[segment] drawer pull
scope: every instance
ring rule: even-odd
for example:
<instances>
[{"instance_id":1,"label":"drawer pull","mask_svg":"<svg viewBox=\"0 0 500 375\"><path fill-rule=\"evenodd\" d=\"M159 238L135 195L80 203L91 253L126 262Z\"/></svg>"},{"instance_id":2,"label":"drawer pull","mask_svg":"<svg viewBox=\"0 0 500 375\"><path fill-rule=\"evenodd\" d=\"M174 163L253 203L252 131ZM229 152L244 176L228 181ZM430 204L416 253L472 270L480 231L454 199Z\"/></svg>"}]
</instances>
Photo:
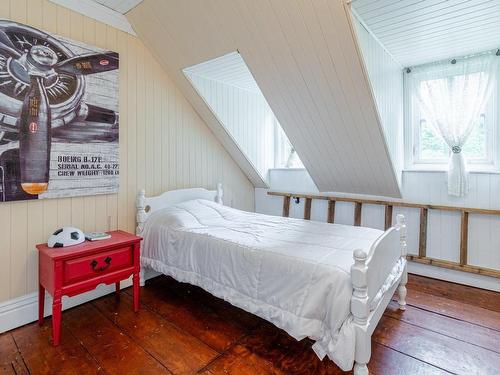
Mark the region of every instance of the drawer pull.
<instances>
[{"instance_id":1,"label":"drawer pull","mask_svg":"<svg viewBox=\"0 0 500 375\"><path fill-rule=\"evenodd\" d=\"M101 272L107 269L111 264L112 258L108 256L109 257L106 257L104 261L106 264L107 265L97 268L98 262L94 259L90 264L93 270L97 272Z\"/></svg>"}]
</instances>

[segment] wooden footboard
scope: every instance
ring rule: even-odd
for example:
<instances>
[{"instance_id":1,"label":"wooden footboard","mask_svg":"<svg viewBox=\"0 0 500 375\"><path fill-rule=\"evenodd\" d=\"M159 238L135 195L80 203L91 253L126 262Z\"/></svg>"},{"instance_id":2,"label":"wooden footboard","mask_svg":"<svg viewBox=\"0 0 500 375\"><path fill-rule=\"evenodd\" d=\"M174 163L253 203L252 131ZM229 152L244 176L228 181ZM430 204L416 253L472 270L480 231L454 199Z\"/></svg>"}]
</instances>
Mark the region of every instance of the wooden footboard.
<instances>
[{"instance_id":1,"label":"wooden footboard","mask_svg":"<svg viewBox=\"0 0 500 375\"><path fill-rule=\"evenodd\" d=\"M361 250L355 250L354 255L354 263L351 269L351 277L353 288L353 294L351 300L351 312L353 316L356 335L355 364L354 369L355 375L368 374L367 364L371 355L371 336L383 313L390 301L394 292L398 288L400 309L404 309L405 305L407 275L406 266L406 228L404 216L398 214L396 226L389 228L372 246L368 254Z\"/></svg>"}]
</instances>

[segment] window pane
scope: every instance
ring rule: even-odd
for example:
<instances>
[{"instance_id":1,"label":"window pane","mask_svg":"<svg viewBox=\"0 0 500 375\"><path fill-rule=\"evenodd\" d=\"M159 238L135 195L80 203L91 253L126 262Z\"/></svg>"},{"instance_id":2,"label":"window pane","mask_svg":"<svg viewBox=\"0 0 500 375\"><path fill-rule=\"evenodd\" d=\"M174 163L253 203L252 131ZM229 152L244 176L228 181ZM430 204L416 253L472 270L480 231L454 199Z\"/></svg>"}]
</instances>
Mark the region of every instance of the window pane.
<instances>
[{"instance_id":1,"label":"window pane","mask_svg":"<svg viewBox=\"0 0 500 375\"><path fill-rule=\"evenodd\" d=\"M449 148L446 144L441 137L436 134L431 126L424 119L420 123L420 152L419 159L426 160L447 160L449 152Z\"/></svg>"},{"instance_id":2,"label":"window pane","mask_svg":"<svg viewBox=\"0 0 500 375\"><path fill-rule=\"evenodd\" d=\"M477 122L467 140L463 148L464 155L468 160L477 159L487 159L486 134L485 116L483 114Z\"/></svg>"},{"instance_id":3,"label":"window pane","mask_svg":"<svg viewBox=\"0 0 500 375\"><path fill-rule=\"evenodd\" d=\"M280 125L276 120L275 137L276 141L275 150L275 168L304 168L302 163L294 149Z\"/></svg>"}]
</instances>

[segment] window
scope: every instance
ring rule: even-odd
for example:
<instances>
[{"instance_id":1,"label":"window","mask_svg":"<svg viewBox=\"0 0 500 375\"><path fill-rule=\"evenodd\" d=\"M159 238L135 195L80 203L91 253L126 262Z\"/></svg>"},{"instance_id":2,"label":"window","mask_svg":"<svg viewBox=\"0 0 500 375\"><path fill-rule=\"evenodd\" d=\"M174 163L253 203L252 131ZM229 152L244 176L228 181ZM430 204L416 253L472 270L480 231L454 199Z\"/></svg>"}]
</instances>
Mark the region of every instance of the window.
<instances>
[{"instance_id":1,"label":"window","mask_svg":"<svg viewBox=\"0 0 500 375\"><path fill-rule=\"evenodd\" d=\"M449 161L450 149L432 123L421 113L416 90L423 90L418 93L422 96L426 94L422 84L427 84L432 81L437 82L441 80L451 80L460 81L464 79L465 75L456 74L452 69L430 73L428 72L405 72L405 163L407 169L444 169ZM497 166L496 137L496 110L498 97L495 86L492 95L484 110L476 119L470 134L462 148L463 154L472 170L485 169L491 169ZM473 73L467 76L468 79L477 79L477 74ZM454 114L445 114L449 116Z\"/></svg>"},{"instance_id":2,"label":"window","mask_svg":"<svg viewBox=\"0 0 500 375\"><path fill-rule=\"evenodd\" d=\"M275 122L275 168L304 168L304 166L299 158L297 153L288 139L285 133L279 124L277 120Z\"/></svg>"},{"instance_id":3,"label":"window","mask_svg":"<svg viewBox=\"0 0 500 375\"><path fill-rule=\"evenodd\" d=\"M276 168L295 168L303 166L301 162L273 113L258 85L242 57L238 52L233 52L226 55L183 69L184 75L212 112L214 116L222 126L230 138L237 146L258 173L263 180L267 179L269 169Z\"/></svg>"}]
</instances>

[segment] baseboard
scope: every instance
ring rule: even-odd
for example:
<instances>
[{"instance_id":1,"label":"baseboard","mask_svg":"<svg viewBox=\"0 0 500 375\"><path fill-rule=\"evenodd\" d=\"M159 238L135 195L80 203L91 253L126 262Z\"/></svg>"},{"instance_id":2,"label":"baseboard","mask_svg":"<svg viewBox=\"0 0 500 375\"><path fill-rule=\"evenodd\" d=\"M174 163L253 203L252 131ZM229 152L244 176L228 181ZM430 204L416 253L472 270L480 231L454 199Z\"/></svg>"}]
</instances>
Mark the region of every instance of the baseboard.
<instances>
[{"instance_id":1,"label":"baseboard","mask_svg":"<svg viewBox=\"0 0 500 375\"><path fill-rule=\"evenodd\" d=\"M13 329L38 320L38 293L37 292L0 303L0 333ZM63 297L62 303L65 310L98 298L115 291L115 284L110 285L100 285L95 289L89 292L73 297ZM51 316L52 297L46 292L44 317ZM146 270L145 280L147 280L160 274L150 270ZM126 288L132 285L132 280L130 278L121 282L121 289Z\"/></svg>"},{"instance_id":2,"label":"baseboard","mask_svg":"<svg viewBox=\"0 0 500 375\"><path fill-rule=\"evenodd\" d=\"M423 276L429 277L452 282L495 291L500 292L500 284L497 278L480 275L438 267L436 266L423 264L409 261L408 264L408 272Z\"/></svg>"}]
</instances>

